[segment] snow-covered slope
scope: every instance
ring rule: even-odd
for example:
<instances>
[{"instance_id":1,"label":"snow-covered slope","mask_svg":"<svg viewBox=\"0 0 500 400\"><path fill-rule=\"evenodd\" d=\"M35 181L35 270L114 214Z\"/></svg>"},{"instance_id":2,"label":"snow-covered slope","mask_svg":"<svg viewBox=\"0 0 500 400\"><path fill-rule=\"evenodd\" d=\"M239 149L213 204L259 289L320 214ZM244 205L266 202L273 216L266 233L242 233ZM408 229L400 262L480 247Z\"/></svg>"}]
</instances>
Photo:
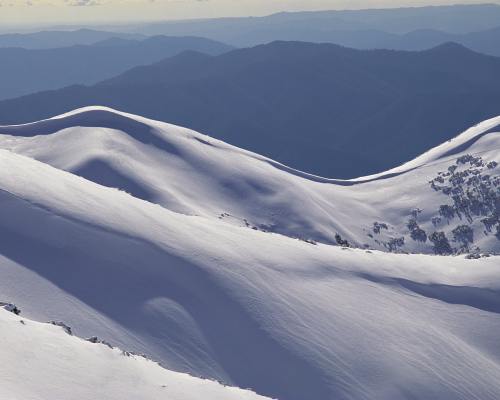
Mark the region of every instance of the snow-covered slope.
<instances>
[{"instance_id":1,"label":"snow-covered slope","mask_svg":"<svg viewBox=\"0 0 500 400\"><path fill-rule=\"evenodd\" d=\"M273 161L186 129L104 108L92 107L29 125L0 128L0 146L31 157L107 186L121 188L136 197L156 203L176 212L222 219L230 223L327 243L335 243L337 233L354 246L386 250L430 253L448 251L453 252L500 252L500 228L498 205L500 193L500 168L495 165L500 159L500 118L484 122L447 143L396 169L374 176L345 181L315 177L288 168ZM442 231L446 236L444 242L431 235ZM451 175L448 171L449 167L457 168ZM437 186L430 183L437 178Z\"/></svg>"},{"instance_id":2,"label":"snow-covered slope","mask_svg":"<svg viewBox=\"0 0 500 400\"><path fill-rule=\"evenodd\" d=\"M199 379L163 369L159 365L144 358L135 356L116 348L112 349L102 344L96 344L68 335L58 326L31 321L0 309L0 323L2 335L2 342L0 346L0 398L7 400L21 399L26 400L68 399L77 400L104 399L109 400L138 399L150 400L157 399L184 400L255 400L264 398L247 391L223 386L213 381Z\"/></svg>"},{"instance_id":3,"label":"snow-covered slope","mask_svg":"<svg viewBox=\"0 0 500 400\"><path fill-rule=\"evenodd\" d=\"M0 150L0 285L1 301L14 301L27 316L39 320L58 319L70 324L78 336L96 335L124 349L146 354L168 368L216 379L269 396L284 399L497 399L500 394L500 259L496 256L475 260L419 254L399 254L309 243L292 237L329 237L337 232L353 241L365 236L364 225L376 220L392 221L395 230L413 207L436 207L447 196L430 188L429 178L443 166L432 164L448 157L444 151L425 166L415 165L399 176L367 178L364 183L335 181L311 177L191 131L95 107L27 126L2 128L1 146L15 151ZM127 183L146 187L148 196L135 196L71 174L97 159L96 171L115 171ZM483 158L489 163L497 154L491 141L498 140L498 133L487 133L466 149L484 149ZM272 223L283 235L251 229L252 225ZM108 186L116 186L116 174L111 172ZM427 218L425 210L416 217Z\"/></svg>"}]
</instances>

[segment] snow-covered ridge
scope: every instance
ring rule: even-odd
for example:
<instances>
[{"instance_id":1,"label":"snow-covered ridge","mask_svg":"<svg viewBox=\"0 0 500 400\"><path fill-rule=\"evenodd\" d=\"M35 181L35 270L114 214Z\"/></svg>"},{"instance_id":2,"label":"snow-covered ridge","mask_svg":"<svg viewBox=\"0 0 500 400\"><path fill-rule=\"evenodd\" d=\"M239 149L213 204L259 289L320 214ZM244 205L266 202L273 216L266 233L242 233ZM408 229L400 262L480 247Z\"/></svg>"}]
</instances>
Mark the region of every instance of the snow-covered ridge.
<instances>
[{"instance_id":1,"label":"snow-covered ridge","mask_svg":"<svg viewBox=\"0 0 500 400\"><path fill-rule=\"evenodd\" d=\"M212 381L192 377L188 375L165 370L157 364L142 357L132 355L119 349L89 342L67 334L60 327L36 322L0 309L0 324L2 331L2 342L0 346L0 398L33 400L60 399L87 400L99 398L109 400L138 399L151 400L158 399L185 400L255 400L264 398L248 391L224 386Z\"/></svg>"},{"instance_id":2,"label":"snow-covered ridge","mask_svg":"<svg viewBox=\"0 0 500 400\"><path fill-rule=\"evenodd\" d=\"M211 207L232 207L231 198L243 212L265 217L265 206L286 222L279 210L297 210L297 226L287 225L296 233L312 215L311 230L318 229L333 209L332 221L351 227L363 209L383 209L370 187L374 182L349 187L313 182L289 174L231 147L184 130L160 132L177 151L160 150L131 138L118 128L69 128L50 135L28 138L4 136L1 145L14 151L0 150L0 292L5 299L19 305L25 316L39 320L61 319L84 337L95 335L127 350L149 355L170 369L217 379L237 387L250 388L259 394L287 400L332 399L419 399L439 398L496 400L500 391L500 354L498 344L500 320L498 256L469 261L464 256L448 257L396 254L310 243L239 224L234 216L211 214ZM140 198L65 171L55 162L79 163L91 154L108 162L125 177L134 176L162 201ZM185 194L180 206L192 208L192 213L173 210L171 198ZM443 195L431 189L426 174L421 183L434 197ZM263 209L253 208L246 196L253 196ZM215 144L210 146L190 136ZM401 197L401 188L392 188Z\"/></svg>"},{"instance_id":3,"label":"snow-covered ridge","mask_svg":"<svg viewBox=\"0 0 500 400\"><path fill-rule=\"evenodd\" d=\"M497 136L493 139L500 148L500 140L498 136L500 133L500 116L482 122L470 128L464 132L444 143L431 149L425 153L402 165L381 173L351 180L357 182L366 182L366 181L404 173L417 168L424 168L437 163L452 163L457 159L457 155L468 151L478 141L486 135ZM486 146L482 145L477 149L473 149L476 156L486 151L500 151L498 148L489 148Z\"/></svg>"},{"instance_id":4,"label":"snow-covered ridge","mask_svg":"<svg viewBox=\"0 0 500 400\"><path fill-rule=\"evenodd\" d=\"M500 159L500 117L479 124L448 142L397 168L377 175L346 181L316 177L289 168L272 160L238 148L190 130L101 107L88 107L47 120L25 125L0 127L0 147L34 158L106 186L120 188L135 196L179 213L217 218L232 224L311 241L346 244L358 247L394 251L433 253L482 252L496 253L500 251L500 224L496 203L500 192L498 163ZM459 185L453 186L447 181L443 192L429 183L444 174ZM482 163L482 167L467 162L450 174L448 170L469 154ZM460 200L453 197L451 191L462 190ZM477 186L486 175L488 188ZM460 235L465 229L471 229L472 235ZM454 210L443 215L443 206ZM476 182L469 180L473 174L477 174ZM475 192L473 198L466 194Z\"/></svg>"}]
</instances>

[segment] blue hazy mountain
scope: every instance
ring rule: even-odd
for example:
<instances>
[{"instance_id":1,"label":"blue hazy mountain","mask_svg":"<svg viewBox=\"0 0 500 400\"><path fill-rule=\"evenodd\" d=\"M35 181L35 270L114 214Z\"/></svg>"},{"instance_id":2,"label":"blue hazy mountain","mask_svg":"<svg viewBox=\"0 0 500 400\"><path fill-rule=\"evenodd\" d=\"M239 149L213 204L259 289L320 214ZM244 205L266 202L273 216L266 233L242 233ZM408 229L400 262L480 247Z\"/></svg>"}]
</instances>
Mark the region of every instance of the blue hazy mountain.
<instances>
[{"instance_id":1,"label":"blue hazy mountain","mask_svg":"<svg viewBox=\"0 0 500 400\"><path fill-rule=\"evenodd\" d=\"M219 42L208 39L193 37L173 37L158 36L140 40L131 40L118 37L109 38L91 45L81 45L59 48L34 50L19 48L0 48L0 99L16 97L39 91L60 88L73 84L92 84L114 76L135 66L149 64L180 53L187 50L193 50L209 54L220 54L231 49L231 47Z\"/></svg>"},{"instance_id":2,"label":"blue hazy mountain","mask_svg":"<svg viewBox=\"0 0 500 400\"><path fill-rule=\"evenodd\" d=\"M489 30L500 26L500 5L482 4L480 5L463 5L362 10L331 11L280 13L263 17L228 18L165 22L143 25L135 28L134 31L144 34L189 35L204 36L240 47L265 43L277 40L292 40L322 42L332 42L362 48L364 40L370 43L364 47L378 47L373 45L388 39L398 39L392 35L403 35L415 31L440 31L445 33L460 34ZM350 43L343 42L343 38L348 39Z\"/></svg>"},{"instance_id":3,"label":"blue hazy mountain","mask_svg":"<svg viewBox=\"0 0 500 400\"><path fill-rule=\"evenodd\" d=\"M361 49L383 49L406 50L412 51L429 49L445 43L452 42L461 44L475 51L491 55L500 56L500 26L487 30L462 34L455 34L437 30L422 29L403 34L397 34L374 30L359 30L355 31L345 30L314 32L298 31L292 32L288 35L288 40L304 40L317 43L326 42L338 44L343 46ZM282 35L276 34L277 38Z\"/></svg>"},{"instance_id":4,"label":"blue hazy mountain","mask_svg":"<svg viewBox=\"0 0 500 400\"><path fill-rule=\"evenodd\" d=\"M427 51L415 52L384 50L356 50L331 44L315 44L296 42L275 42L248 49L239 49L217 56L187 52L148 66L137 67L119 76L90 87L76 86L0 102L0 122L4 124L27 122L49 117L79 107L98 104L193 128L241 147L264 154L293 167L324 176L349 177L369 174L395 166L450 138L477 122L498 114L500 107L500 58L479 54L457 44L449 43Z\"/></svg>"},{"instance_id":5,"label":"blue hazy mountain","mask_svg":"<svg viewBox=\"0 0 500 400\"><path fill-rule=\"evenodd\" d=\"M147 38L144 35L131 33L122 33L89 29L78 29L76 30L51 30L28 33L14 33L0 34L0 47L19 47L29 49L42 49L63 47L67 47L77 45L89 45L94 43L112 38L117 38L133 40L139 40Z\"/></svg>"}]
</instances>

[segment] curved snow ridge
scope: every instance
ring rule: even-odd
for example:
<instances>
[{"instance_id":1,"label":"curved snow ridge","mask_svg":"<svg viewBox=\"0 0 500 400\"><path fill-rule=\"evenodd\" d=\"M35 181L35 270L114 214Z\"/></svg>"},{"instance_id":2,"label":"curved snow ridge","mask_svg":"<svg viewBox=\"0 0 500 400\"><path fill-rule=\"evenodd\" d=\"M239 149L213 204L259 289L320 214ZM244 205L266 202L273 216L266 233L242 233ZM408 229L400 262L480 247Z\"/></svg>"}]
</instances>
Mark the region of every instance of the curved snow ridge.
<instances>
[{"instance_id":1,"label":"curved snow ridge","mask_svg":"<svg viewBox=\"0 0 500 400\"><path fill-rule=\"evenodd\" d=\"M437 183L433 187L428 183L434 179L444 180L448 168L458 168L458 158L467 153L481 155L484 166L481 178L488 179L493 190L500 168L493 166L500 162L500 117L483 122L446 143L399 167L376 175L346 181L317 177L288 167L270 159L233 146L191 130L102 107L87 107L50 119L31 124L0 128L0 147L35 159L107 187L117 188L141 199L181 214L218 218L229 224L280 234L295 238L331 244L346 240L356 247L424 253L436 252L429 238L435 231L444 232L450 241L456 240L453 230L462 224L463 213L454 213L453 221L440 215L442 206L452 207L451 200ZM473 215L474 248L486 252L499 252L500 240L496 240L496 227L482 215ZM461 163L457 173L469 174ZM459 242L451 252L461 252ZM376 226L388 227L381 231Z\"/></svg>"},{"instance_id":2,"label":"curved snow ridge","mask_svg":"<svg viewBox=\"0 0 500 400\"><path fill-rule=\"evenodd\" d=\"M0 127L0 133L15 136L27 137L44 136L53 134L68 128L77 127L102 128L106 128L125 132L134 139L141 143L150 144L164 150L176 153L175 148L171 147L168 142L157 131L158 126L170 128L175 128L177 133L185 129L164 123L157 122L129 114L120 112L104 107L86 107L63 115L40 121L27 124L7 126Z\"/></svg>"},{"instance_id":3,"label":"curved snow ridge","mask_svg":"<svg viewBox=\"0 0 500 400\"><path fill-rule=\"evenodd\" d=\"M0 126L0 134L25 137L30 137L51 135L69 128L79 127L98 128L105 128L126 133L138 141L145 144L151 144L159 148L177 154L175 147L167 145L173 140L172 134L177 135L182 134L203 144L218 147L225 150L243 154L261 161L266 162L277 168L306 179L320 182L339 183L348 182L343 180L325 178L294 169L278 162L253 152L238 148L219 140L189 129L161 121L154 120L102 106L87 106L47 119L25 124Z\"/></svg>"},{"instance_id":4,"label":"curved snow ridge","mask_svg":"<svg viewBox=\"0 0 500 400\"><path fill-rule=\"evenodd\" d=\"M350 180L350 182L362 183L395 176L429 165L433 165L437 162L452 161L455 159L457 154L470 151L472 155L477 155L492 151L500 152L500 116L498 116L479 123L446 142L431 149L414 159L387 171L371 175ZM478 146L478 149L473 146L487 135L494 136L494 146Z\"/></svg>"},{"instance_id":5,"label":"curved snow ridge","mask_svg":"<svg viewBox=\"0 0 500 400\"><path fill-rule=\"evenodd\" d=\"M454 138L399 166L386 171L371 175L347 180L342 179L322 177L292 168L276 161L258 154L238 148L198 132L161 121L154 120L102 106L89 106L78 109L44 120L20 125L0 126L0 134L29 137L43 135L49 135L71 127L94 127L115 129L125 132L140 142L154 145L162 149L175 152L175 148L168 145L170 141L164 134L183 134L204 144L215 146L228 151L237 152L267 163L276 168L298 177L316 182L349 186L381 179L388 179L431 163L465 151L486 135L500 132L500 116L484 121L458 135Z\"/></svg>"},{"instance_id":6,"label":"curved snow ridge","mask_svg":"<svg viewBox=\"0 0 500 400\"><path fill-rule=\"evenodd\" d=\"M267 399L250 391L222 385L214 381L197 378L184 374L167 370L156 363L141 357L102 344L92 343L66 333L58 326L36 322L0 309L0 324L2 328L2 344L0 348L0 374L2 381L0 388L0 398L5 399L31 399L35 400L58 399L88 400L93 399L121 400L126 399L149 400L248 400Z\"/></svg>"},{"instance_id":7,"label":"curved snow ridge","mask_svg":"<svg viewBox=\"0 0 500 400\"><path fill-rule=\"evenodd\" d=\"M300 178L319 183L329 183L348 186L358 183L356 181L322 177L295 169L269 158L247 150L241 149L198 132L161 121L154 120L102 106L87 106L48 119L25 124L16 125L0 126L0 134L25 137L31 137L52 135L70 128L82 127L93 128L106 128L127 133L132 138L144 144L151 144L162 150L178 155L178 151L171 143L176 140L171 134L178 135L182 134L203 144L216 147L222 150L243 155L266 163L279 170Z\"/></svg>"},{"instance_id":8,"label":"curved snow ridge","mask_svg":"<svg viewBox=\"0 0 500 400\"><path fill-rule=\"evenodd\" d=\"M298 170L259 154L236 147L198 132L161 121L154 120L102 106L90 106L71 111L67 113L54 117L48 120L64 120L68 126L75 126L73 118L82 121L82 126L107 126L101 125L104 121L118 117L124 117L120 121L130 120L139 122L163 130L167 129L180 131L208 145L213 145L249 156L268 163L278 169L299 177L317 182L344 185L352 185L371 181L375 179L387 179L434 162L449 158L453 159L454 155L467 151L477 142L485 136L491 134L495 136L500 135L500 115L481 122L461 133L452 139L395 168L372 175L350 179L343 179L324 177ZM496 148L482 148L472 150L474 154L480 154L486 151L500 150L500 142ZM115 122L118 127L120 124Z\"/></svg>"},{"instance_id":9,"label":"curved snow ridge","mask_svg":"<svg viewBox=\"0 0 500 400\"><path fill-rule=\"evenodd\" d=\"M190 129L160 121L151 119L102 106L89 106L47 119L25 124L0 126L0 134L24 137L47 136L71 128L81 127L94 128L106 128L111 130L124 132L139 142L152 145L164 150L177 154L175 143L180 137L194 139L201 144L223 148L241 153L254 154ZM256 154L257 157L262 157Z\"/></svg>"}]
</instances>

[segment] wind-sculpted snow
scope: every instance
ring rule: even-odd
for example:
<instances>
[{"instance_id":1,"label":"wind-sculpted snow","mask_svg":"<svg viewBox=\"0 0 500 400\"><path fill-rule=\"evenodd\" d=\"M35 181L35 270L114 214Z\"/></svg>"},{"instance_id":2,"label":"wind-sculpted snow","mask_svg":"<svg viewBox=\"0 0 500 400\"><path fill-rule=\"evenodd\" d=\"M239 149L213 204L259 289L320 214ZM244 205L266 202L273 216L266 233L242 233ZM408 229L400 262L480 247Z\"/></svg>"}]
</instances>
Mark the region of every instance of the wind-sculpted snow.
<instances>
[{"instance_id":1,"label":"wind-sculpted snow","mask_svg":"<svg viewBox=\"0 0 500 400\"><path fill-rule=\"evenodd\" d=\"M121 348L148 355L167 368L216 379L279 399L497 399L500 393L500 272L498 256L477 259L455 256L400 254L346 247L368 239L368 233L381 242L382 235L397 248L399 235L405 235L404 246L434 254L432 242L413 240L407 225L410 218L431 238L431 220L447 196L431 188L429 181L452 162L435 154L390 178L340 185L290 173L262 157L235 148L192 131L102 109L76 111L80 118L95 111L112 121L102 127L64 125L67 116L57 118L54 133L36 136L35 131L48 122L0 130L16 136L2 136L0 155L0 287L1 301L17 304L28 317L66 322L81 337L95 336ZM76 176L72 172L86 170L80 166L94 165L94 176L104 163L144 191L140 197ZM468 152L481 149L483 162L488 165L497 154L493 144L498 134L483 135ZM150 127L143 131L159 139L139 140L128 134L129 119ZM491 234L479 239L474 231L475 245L496 245ZM156 140L167 142L166 148L156 147ZM344 247L329 244L342 240ZM410 231L418 238L415 224Z\"/></svg>"},{"instance_id":2,"label":"wind-sculpted snow","mask_svg":"<svg viewBox=\"0 0 500 400\"><path fill-rule=\"evenodd\" d=\"M100 344L93 338L86 341L72 336L59 327L37 322L0 310L0 322L2 329L2 344L0 348L0 374L1 378L0 395L1 399L67 399L78 400L103 399L110 400L137 399L152 400L156 399L187 400L254 400L265 398L247 391L223 386L213 381L203 380L166 370L151 361L122 350Z\"/></svg>"},{"instance_id":3,"label":"wind-sculpted snow","mask_svg":"<svg viewBox=\"0 0 500 400\"><path fill-rule=\"evenodd\" d=\"M221 219L228 223L281 234L313 242L338 243L337 237L355 247L393 251L435 253L436 247L430 238L443 232L449 242L454 240L452 231L463 225L459 219L446 220L446 226L436 225L440 207L447 204L446 194L432 189L427 183L467 154L477 156L486 164L500 162L499 118L483 122L452 140L395 169L375 175L348 181L321 178L296 171L267 158L239 149L194 131L100 107L92 107L75 111L55 118L26 125L0 127L0 146L37 159L109 187L116 187L140 198L180 213ZM465 247L459 240L449 244L449 252L500 253L500 241L494 234L500 227L498 206L500 189L495 183L499 179L500 168L491 168L487 174L492 185L489 195L489 217L482 212L465 222L473 231L473 242ZM373 223L384 223L389 228L381 232L372 232ZM490 227L485 230L478 220L490 218ZM416 217L411 217L414 209L422 210ZM459 183L460 189L465 193L466 185Z\"/></svg>"}]
</instances>

